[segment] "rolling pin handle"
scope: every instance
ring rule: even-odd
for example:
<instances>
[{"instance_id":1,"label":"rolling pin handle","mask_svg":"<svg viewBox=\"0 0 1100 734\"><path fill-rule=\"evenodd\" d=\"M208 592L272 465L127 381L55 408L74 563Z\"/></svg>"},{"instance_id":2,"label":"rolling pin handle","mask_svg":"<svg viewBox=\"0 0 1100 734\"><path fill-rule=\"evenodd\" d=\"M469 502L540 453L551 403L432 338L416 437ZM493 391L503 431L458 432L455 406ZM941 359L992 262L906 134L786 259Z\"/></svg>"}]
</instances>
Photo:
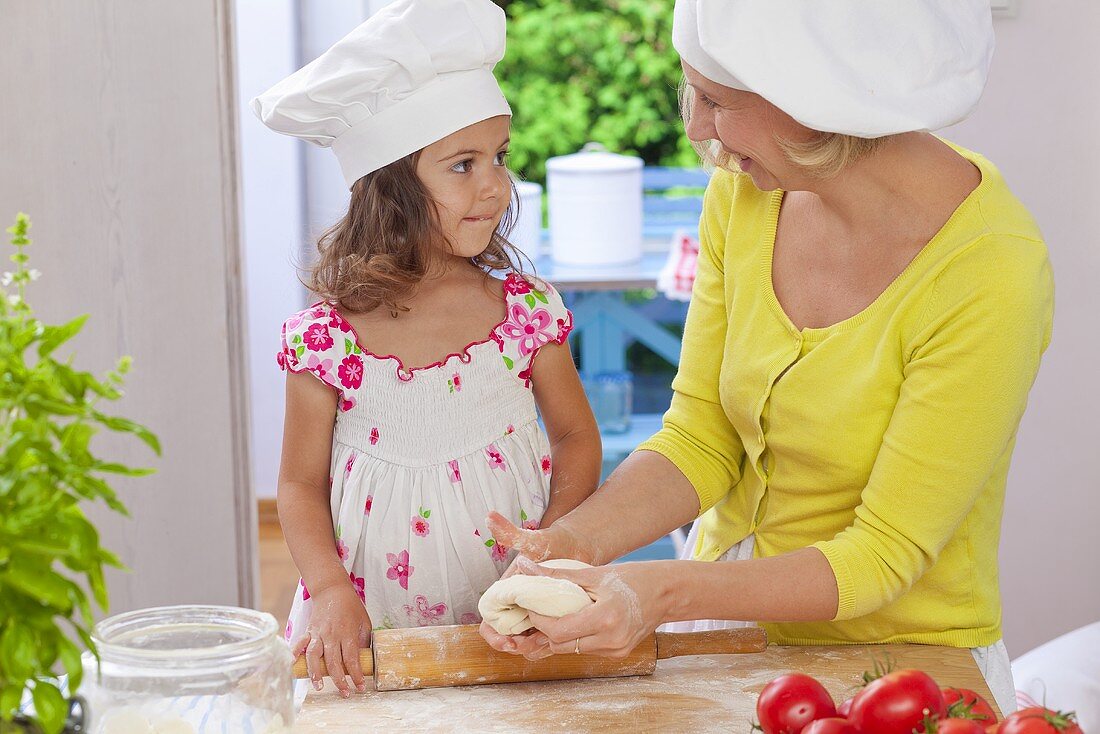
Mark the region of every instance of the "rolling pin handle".
<instances>
[{"instance_id":1,"label":"rolling pin handle","mask_svg":"<svg viewBox=\"0 0 1100 734\"><path fill-rule=\"evenodd\" d=\"M739 628L682 633L656 632L657 660L688 655L719 654L734 654L763 652L767 646L767 636L765 630L760 627Z\"/></svg>"}]
</instances>

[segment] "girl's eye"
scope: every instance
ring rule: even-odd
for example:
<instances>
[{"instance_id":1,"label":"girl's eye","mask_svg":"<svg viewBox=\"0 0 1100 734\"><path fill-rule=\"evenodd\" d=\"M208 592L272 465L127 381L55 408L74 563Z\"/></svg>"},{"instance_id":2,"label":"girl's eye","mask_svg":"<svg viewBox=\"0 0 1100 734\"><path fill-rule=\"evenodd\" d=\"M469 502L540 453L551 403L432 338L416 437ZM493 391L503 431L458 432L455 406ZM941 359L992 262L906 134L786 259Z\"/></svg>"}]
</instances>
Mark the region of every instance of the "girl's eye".
<instances>
[{"instance_id":1,"label":"girl's eye","mask_svg":"<svg viewBox=\"0 0 1100 734\"><path fill-rule=\"evenodd\" d=\"M453 166L451 170L457 173L469 173L472 169L472 159L467 159L457 163Z\"/></svg>"},{"instance_id":2,"label":"girl's eye","mask_svg":"<svg viewBox=\"0 0 1100 734\"><path fill-rule=\"evenodd\" d=\"M508 155L508 151L504 151L498 152L494 163L498 166L504 166Z\"/></svg>"}]
</instances>

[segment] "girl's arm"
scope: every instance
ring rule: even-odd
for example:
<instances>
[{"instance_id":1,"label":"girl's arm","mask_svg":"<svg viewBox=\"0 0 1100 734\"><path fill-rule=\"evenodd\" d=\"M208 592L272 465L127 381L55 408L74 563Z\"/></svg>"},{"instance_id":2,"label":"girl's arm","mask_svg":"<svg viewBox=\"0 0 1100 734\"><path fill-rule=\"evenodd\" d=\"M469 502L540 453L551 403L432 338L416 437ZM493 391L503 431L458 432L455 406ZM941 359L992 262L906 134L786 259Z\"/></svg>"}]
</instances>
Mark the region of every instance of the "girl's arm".
<instances>
[{"instance_id":1,"label":"girl's arm","mask_svg":"<svg viewBox=\"0 0 1100 734\"><path fill-rule=\"evenodd\" d=\"M358 650L370 642L371 621L349 578L337 552L331 517L329 473L337 400L336 391L306 372L289 372L287 377L285 420L277 499L280 522L289 549L313 602L313 610L307 629L296 631L297 636L292 642L294 654L305 654L310 675L316 689L322 687L319 662L324 659L331 679L344 697L350 695L346 675L361 693L366 690L366 680L359 665Z\"/></svg>"},{"instance_id":2,"label":"girl's arm","mask_svg":"<svg viewBox=\"0 0 1100 734\"><path fill-rule=\"evenodd\" d=\"M579 505L594 492L598 485L602 459L601 441L596 422L586 398L567 343L563 344L550 343L542 347L534 359L532 377L534 396L546 428L551 447L552 476L549 502L541 521L541 527L547 527Z\"/></svg>"},{"instance_id":3,"label":"girl's arm","mask_svg":"<svg viewBox=\"0 0 1100 734\"><path fill-rule=\"evenodd\" d=\"M286 401L281 464L279 473L277 501L280 522L289 550L310 594L336 584L351 584L337 553L330 509L329 474L337 398L333 390L306 372L287 372Z\"/></svg>"}]
</instances>

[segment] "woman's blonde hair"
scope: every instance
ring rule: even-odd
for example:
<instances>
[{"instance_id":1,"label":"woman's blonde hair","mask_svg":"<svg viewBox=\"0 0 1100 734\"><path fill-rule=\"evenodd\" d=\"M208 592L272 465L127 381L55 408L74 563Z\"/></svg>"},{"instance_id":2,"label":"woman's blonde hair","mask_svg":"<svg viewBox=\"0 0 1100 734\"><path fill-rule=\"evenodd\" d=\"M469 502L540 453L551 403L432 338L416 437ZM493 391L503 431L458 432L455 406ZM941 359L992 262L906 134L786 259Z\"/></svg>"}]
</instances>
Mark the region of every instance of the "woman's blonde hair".
<instances>
[{"instance_id":1,"label":"woman's blonde hair","mask_svg":"<svg viewBox=\"0 0 1100 734\"><path fill-rule=\"evenodd\" d=\"M440 227L435 203L416 173L419 151L360 178L353 186L347 211L339 221L323 233L317 243L318 258L306 271L302 283L321 298L354 312L384 307L395 313L407 309L402 303L413 295L417 285L430 271L437 249L449 241ZM515 224L514 204L510 204L484 251L469 261L486 271L522 271L520 252L505 238ZM518 201L513 185L512 202Z\"/></svg>"},{"instance_id":2,"label":"woman's blonde hair","mask_svg":"<svg viewBox=\"0 0 1100 734\"><path fill-rule=\"evenodd\" d=\"M809 141L794 141L777 138L776 143L792 163L803 168L807 174L816 178L825 179L835 176L846 167L879 149L886 138L863 138L836 133L819 132ZM711 140L701 142L691 141L705 168L712 170L718 168L735 172L741 171L732 156L723 149L720 141ZM694 89L682 78L678 90L681 116L686 130L690 120L690 113L694 98Z\"/></svg>"}]
</instances>

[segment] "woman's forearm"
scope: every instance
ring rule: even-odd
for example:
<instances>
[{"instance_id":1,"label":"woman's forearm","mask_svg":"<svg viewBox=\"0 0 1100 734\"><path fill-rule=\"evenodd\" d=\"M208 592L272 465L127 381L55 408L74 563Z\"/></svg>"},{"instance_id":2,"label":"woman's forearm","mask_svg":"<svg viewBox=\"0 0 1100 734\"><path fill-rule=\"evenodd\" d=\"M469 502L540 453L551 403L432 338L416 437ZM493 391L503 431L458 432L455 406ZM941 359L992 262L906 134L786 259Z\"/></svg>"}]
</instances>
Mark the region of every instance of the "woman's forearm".
<instances>
[{"instance_id":1,"label":"woman's forearm","mask_svg":"<svg viewBox=\"0 0 1100 734\"><path fill-rule=\"evenodd\" d=\"M630 455L612 474L597 492L571 512L556 522L551 532L556 532L563 542L551 545L550 552L555 557L566 555L598 565L607 563L631 551L648 544L695 518L699 510L698 496L686 478L672 462L657 452L639 451Z\"/></svg>"},{"instance_id":2,"label":"woman's forearm","mask_svg":"<svg viewBox=\"0 0 1100 734\"><path fill-rule=\"evenodd\" d=\"M839 599L835 575L825 556L815 548L803 548L786 554L767 558L724 562L668 561L647 563L652 581L659 586L663 621L714 619L752 621L818 621L834 619Z\"/></svg>"},{"instance_id":3,"label":"woman's forearm","mask_svg":"<svg viewBox=\"0 0 1100 734\"><path fill-rule=\"evenodd\" d=\"M348 583L348 575L339 557L335 543L327 492L319 492L316 488L297 482L284 482L279 485L277 499L280 523L289 550L307 588L314 592L337 583Z\"/></svg>"},{"instance_id":4,"label":"woman's forearm","mask_svg":"<svg viewBox=\"0 0 1100 734\"><path fill-rule=\"evenodd\" d=\"M548 504L541 520L540 527L547 527L583 503L598 487L602 456L599 432L594 425L588 429L574 431L557 441L551 448L551 454L553 470Z\"/></svg>"}]
</instances>

